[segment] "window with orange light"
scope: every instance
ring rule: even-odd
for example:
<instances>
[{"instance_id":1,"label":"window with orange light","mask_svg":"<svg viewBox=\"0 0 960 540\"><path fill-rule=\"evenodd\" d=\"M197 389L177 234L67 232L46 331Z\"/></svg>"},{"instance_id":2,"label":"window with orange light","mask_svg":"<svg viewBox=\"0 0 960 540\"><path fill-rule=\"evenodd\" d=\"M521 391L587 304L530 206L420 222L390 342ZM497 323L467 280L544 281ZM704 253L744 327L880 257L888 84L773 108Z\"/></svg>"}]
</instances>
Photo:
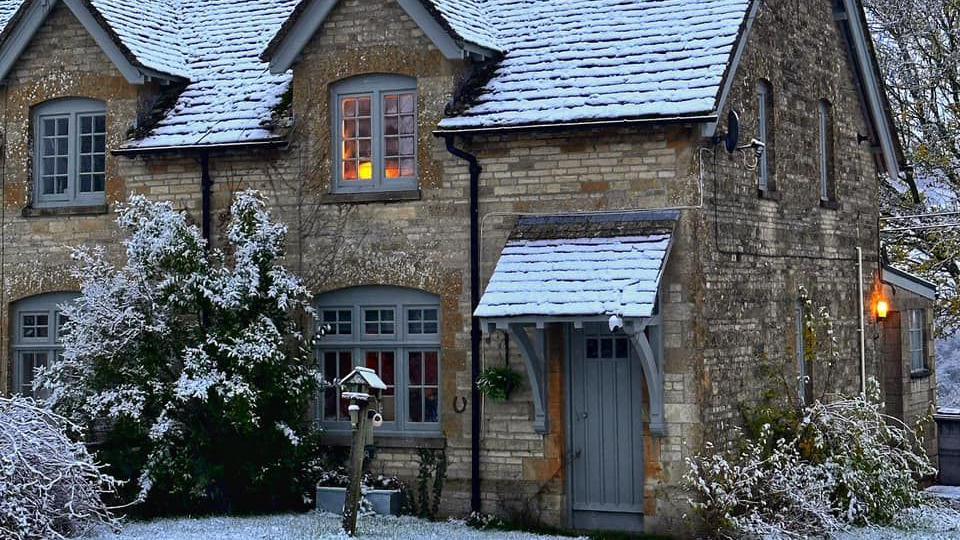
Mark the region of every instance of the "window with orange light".
<instances>
[{"instance_id":1,"label":"window with orange light","mask_svg":"<svg viewBox=\"0 0 960 540\"><path fill-rule=\"evenodd\" d=\"M417 101L416 80L405 76L387 75L365 75L348 79L333 86L334 120L335 179L333 190L341 192L417 190Z\"/></svg>"},{"instance_id":2,"label":"window with orange light","mask_svg":"<svg viewBox=\"0 0 960 540\"><path fill-rule=\"evenodd\" d=\"M371 97L366 95L358 97L346 97L341 100L342 117L341 134L342 148L341 152L342 178L346 181L368 181L373 179Z\"/></svg>"},{"instance_id":3,"label":"window with orange light","mask_svg":"<svg viewBox=\"0 0 960 540\"><path fill-rule=\"evenodd\" d=\"M384 137L385 175L387 179L410 178L415 176L416 95L412 93L399 93L383 95L384 127Z\"/></svg>"}]
</instances>

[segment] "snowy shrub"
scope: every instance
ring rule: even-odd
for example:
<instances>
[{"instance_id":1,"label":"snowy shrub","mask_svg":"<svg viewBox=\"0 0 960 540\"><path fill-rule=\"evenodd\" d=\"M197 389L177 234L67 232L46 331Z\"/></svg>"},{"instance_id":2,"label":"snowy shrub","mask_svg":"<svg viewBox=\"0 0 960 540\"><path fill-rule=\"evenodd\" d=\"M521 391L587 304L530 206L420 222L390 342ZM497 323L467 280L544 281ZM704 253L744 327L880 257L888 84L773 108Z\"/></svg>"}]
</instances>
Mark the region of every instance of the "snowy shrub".
<instances>
[{"instance_id":1,"label":"snowy shrub","mask_svg":"<svg viewBox=\"0 0 960 540\"><path fill-rule=\"evenodd\" d=\"M134 480L141 496L150 502L147 512L266 510L299 501L310 488L298 479L314 449L305 413L319 382L300 321L311 296L300 280L280 265L287 228L272 221L260 194L244 191L235 196L226 230L225 251L208 250L199 230L168 203L156 203L136 195L120 208L117 222L125 238L126 257L123 266L113 265L102 248L78 249L73 253L82 294L76 304L63 307L66 317L63 359L38 376L39 384L49 391L49 407L92 431L106 426L104 456L117 474Z\"/></svg>"},{"instance_id":2,"label":"snowy shrub","mask_svg":"<svg viewBox=\"0 0 960 540\"><path fill-rule=\"evenodd\" d=\"M363 477L361 485L365 488L375 490L400 490L405 488L404 482L396 476L380 474L375 474L371 472L366 472ZM346 467L340 466L324 471L317 475L316 485L320 487L348 487L350 482L350 474Z\"/></svg>"},{"instance_id":3,"label":"snowy shrub","mask_svg":"<svg viewBox=\"0 0 960 540\"><path fill-rule=\"evenodd\" d=\"M59 539L79 536L100 525L116 528L118 524L100 495L113 493L119 482L103 472L83 444L71 440L67 431L73 428L68 421L36 405L32 400L18 397L12 399L0 398L0 537L13 540L30 539Z\"/></svg>"},{"instance_id":4,"label":"snowy shrub","mask_svg":"<svg viewBox=\"0 0 960 540\"><path fill-rule=\"evenodd\" d=\"M789 439L766 423L755 437L747 436L717 452L708 446L706 454L688 461L690 469L685 479L698 498L692 503L707 525L722 537L801 537L825 535L851 525L887 525L905 509L920 507L926 502L918 488L917 479L935 472L912 430L896 419L883 414L874 383L872 395L841 399L828 403L816 402L804 409Z\"/></svg>"}]
</instances>

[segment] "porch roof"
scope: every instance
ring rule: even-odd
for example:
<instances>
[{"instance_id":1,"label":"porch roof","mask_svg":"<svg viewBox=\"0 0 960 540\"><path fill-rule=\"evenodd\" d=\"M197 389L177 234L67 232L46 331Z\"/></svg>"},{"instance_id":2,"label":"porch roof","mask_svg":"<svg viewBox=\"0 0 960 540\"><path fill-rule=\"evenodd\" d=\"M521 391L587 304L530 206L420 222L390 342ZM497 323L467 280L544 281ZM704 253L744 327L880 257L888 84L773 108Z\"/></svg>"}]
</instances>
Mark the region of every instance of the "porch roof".
<instances>
[{"instance_id":1,"label":"porch roof","mask_svg":"<svg viewBox=\"0 0 960 540\"><path fill-rule=\"evenodd\" d=\"M670 249L674 223L680 214L674 212L636 212L583 216L561 216L522 218L507 243L475 314L480 318L577 317L618 316L624 318L643 318L653 316L661 277Z\"/></svg>"}]
</instances>

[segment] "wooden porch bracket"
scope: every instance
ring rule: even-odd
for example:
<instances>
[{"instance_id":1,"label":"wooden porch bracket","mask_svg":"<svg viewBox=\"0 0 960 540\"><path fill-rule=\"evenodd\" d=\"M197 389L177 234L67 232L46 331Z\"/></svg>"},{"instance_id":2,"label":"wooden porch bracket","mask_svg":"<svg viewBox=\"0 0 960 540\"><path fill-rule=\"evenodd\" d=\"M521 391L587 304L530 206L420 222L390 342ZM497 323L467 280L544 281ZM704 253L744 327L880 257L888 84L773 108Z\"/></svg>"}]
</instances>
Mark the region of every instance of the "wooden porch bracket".
<instances>
[{"instance_id":1,"label":"wooden porch bracket","mask_svg":"<svg viewBox=\"0 0 960 540\"><path fill-rule=\"evenodd\" d=\"M506 329L507 333L515 340L524 358L533 394L534 414L533 426L535 431L540 434L546 434L548 430L548 420L546 410L546 351L544 330L542 326L534 325L533 327L536 344L531 340L527 330L528 326L515 323L509 323Z\"/></svg>"},{"instance_id":2,"label":"wooden porch bracket","mask_svg":"<svg viewBox=\"0 0 960 540\"><path fill-rule=\"evenodd\" d=\"M630 338L639 355L643 371L650 403L649 419L649 427L652 434L656 436L666 436L666 430L664 396L664 372L662 363L658 361L645 331L650 326L656 327L660 325L659 316L639 321L631 321L624 326L624 331Z\"/></svg>"}]
</instances>

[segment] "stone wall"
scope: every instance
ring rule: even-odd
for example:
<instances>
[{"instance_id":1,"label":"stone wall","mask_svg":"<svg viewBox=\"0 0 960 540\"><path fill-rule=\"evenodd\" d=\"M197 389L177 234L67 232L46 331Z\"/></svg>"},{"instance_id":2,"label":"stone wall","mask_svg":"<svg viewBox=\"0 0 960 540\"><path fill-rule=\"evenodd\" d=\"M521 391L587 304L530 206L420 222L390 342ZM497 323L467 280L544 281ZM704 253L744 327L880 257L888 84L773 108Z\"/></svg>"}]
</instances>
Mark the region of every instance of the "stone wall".
<instances>
[{"instance_id":1,"label":"stone wall","mask_svg":"<svg viewBox=\"0 0 960 540\"><path fill-rule=\"evenodd\" d=\"M90 215L57 215L25 218L22 211L30 205L33 190L32 153L33 144L31 111L34 106L50 100L71 97L83 97L101 100L107 104L107 146L114 149L125 140L127 132L135 123L141 94L155 91L150 87L137 89L127 82L65 5L61 3L54 9L12 69L2 90L4 151L2 168L3 198L2 215L3 245L0 269L3 284L0 296L0 352L9 359L9 334L8 307L15 301L35 294L77 289L67 270L70 251L67 246L92 243L110 246L116 244L116 235L109 216L102 213ZM126 190L120 160L107 158L107 200L111 202L122 199ZM0 368L0 380L7 389L12 376L9 362L3 362Z\"/></svg>"},{"instance_id":2,"label":"stone wall","mask_svg":"<svg viewBox=\"0 0 960 540\"><path fill-rule=\"evenodd\" d=\"M760 196L757 173L744 165L743 157L717 149L704 155L706 206L696 219L694 236L701 242L696 264L701 270L702 282L692 283L682 291L697 299L694 306L692 347L702 359L702 369L698 371L704 428L709 439L719 442L729 435L728 425L740 422L743 409L767 399L783 399L797 387L796 312L800 286L806 288L815 307L826 306L835 323L841 363L832 370L819 361L812 366L815 394L859 391L858 279L869 297L878 271L878 170L869 143L859 144L857 133L868 133L846 47L832 13L832 3L777 0L762 4L732 88L728 106L741 114L743 142L758 136L757 85L761 78L772 84L774 100L775 161L772 171L778 193ZM822 98L831 101L834 118L835 177L838 203L834 209L820 204L818 104ZM867 328L867 372L872 376L880 372L873 328ZM857 247L864 251L863 274L858 278Z\"/></svg>"}]
</instances>

